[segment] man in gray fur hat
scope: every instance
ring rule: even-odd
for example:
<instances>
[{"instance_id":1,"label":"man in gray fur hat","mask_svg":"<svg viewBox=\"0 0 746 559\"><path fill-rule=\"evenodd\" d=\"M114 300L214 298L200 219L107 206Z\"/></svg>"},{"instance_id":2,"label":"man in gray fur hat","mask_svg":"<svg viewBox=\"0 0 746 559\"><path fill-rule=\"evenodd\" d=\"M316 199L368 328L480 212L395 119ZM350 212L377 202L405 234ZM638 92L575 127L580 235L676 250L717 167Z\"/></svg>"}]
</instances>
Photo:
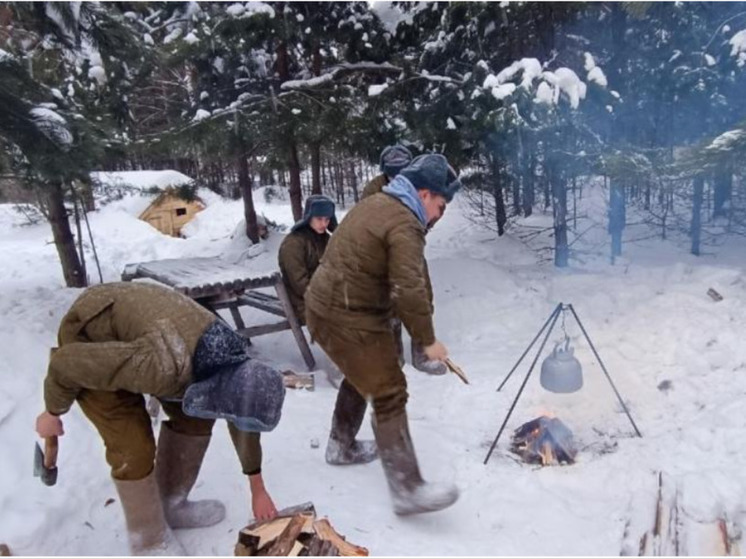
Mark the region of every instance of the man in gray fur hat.
<instances>
[{"instance_id":1,"label":"man in gray fur hat","mask_svg":"<svg viewBox=\"0 0 746 559\"><path fill-rule=\"evenodd\" d=\"M381 174L370 180L363 189L361 200L367 197L380 192L398 173L412 161L413 156L409 149L399 144L387 146L381 153L380 156L379 166Z\"/></svg>"},{"instance_id":2,"label":"man in gray fur hat","mask_svg":"<svg viewBox=\"0 0 746 559\"><path fill-rule=\"evenodd\" d=\"M417 157L381 191L363 200L350 210L330 241L324 258L306 290L306 318L311 335L346 377L338 393L327 450L327 462L334 464L358 464L370 461L375 455L373 442L356 440L369 401L373 404L375 441L389 486L395 513L404 515L440 510L456 501L459 491L454 485L425 482L420 472L409 431L406 410L408 395L406 379L399 362L395 342L390 330L390 320L393 315L400 317L414 341L422 346L428 359L442 362L447 356L447 350L435 336L432 314L432 304L424 258L425 233L440 217L460 186L457 176L442 154L430 154Z\"/></svg>"},{"instance_id":3,"label":"man in gray fur hat","mask_svg":"<svg viewBox=\"0 0 746 559\"><path fill-rule=\"evenodd\" d=\"M363 189L362 199L382 191L396 175L412 161L412 153L402 145L392 145L386 147L382 152L380 158L380 167L382 174L375 177ZM415 340L411 340L411 357L413 367L419 371L434 375L442 375L446 373L447 369L444 363L427 359L423 349ZM396 341L401 366L405 364L401 320L394 316L391 320L391 328ZM428 289L432 301L432 287L429 282L429 272L425 261L426 274L428 281Z\"/></svg>"}]
</instances>

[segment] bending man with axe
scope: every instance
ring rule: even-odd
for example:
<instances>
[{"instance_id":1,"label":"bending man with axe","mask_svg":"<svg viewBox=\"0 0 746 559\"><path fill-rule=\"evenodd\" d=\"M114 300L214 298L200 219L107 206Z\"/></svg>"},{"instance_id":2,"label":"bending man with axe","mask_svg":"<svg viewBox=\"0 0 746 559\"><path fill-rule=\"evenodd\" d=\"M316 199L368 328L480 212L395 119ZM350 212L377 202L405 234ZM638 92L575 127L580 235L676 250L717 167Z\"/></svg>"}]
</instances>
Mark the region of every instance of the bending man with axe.
<instances>
[{"instance_id":1,"label":"bending man with axe","mask_svg":"<svg viewBox=\"0 0 746 559\"><path fill-rule=\"evenodd\" d=\"M36 420L37 434L48 440L64 434L61 417L76 402L99 432L106 448L106 457L123 507L133 554L186 555L170 529L212 526L225 517L225 506L218 500L188 501L187 497L197 478L216 418L227 418L230 434L250 486L253 512L257 519L273 518L277 511L262 481L259 432L272 430L279 422L284 395L281 373L249 358L246 341L205 308L171 289L143 283L109 283L88 288L79 296L63 319L58 332L59 347L52 350L44 386L45 410ZM158 397L169 420L162 423L156 447L143 393Z\"/></svg>"},{"instance_id":2,"label":"bending man with axe","mask_svg":"<svg viewBox=\"0 0 746 559\"><path fill-rule=\"evenodd\" d=\"M426 483L421 476L409 432L406 411L407 387L389 322L392 316L399 317L415 342L422 346L428 359L442 361L447 360L447 350L435 337L424 250L426 229L440 218L461 184L444 156L436 154L418 156L379 192L361 201L350 211L332 236L320 266L312 278L305 296L307 325L312 336L341 370L345 378L339 390L326 455L327 462L334 464L366 463L374 456L375 445L370 441L357 441L356 437L365 413L367 399L373 402L375 440L397 514L411 514L444 509L456 501L459 492L454 485Z\"/></svg>"}]
</instances>

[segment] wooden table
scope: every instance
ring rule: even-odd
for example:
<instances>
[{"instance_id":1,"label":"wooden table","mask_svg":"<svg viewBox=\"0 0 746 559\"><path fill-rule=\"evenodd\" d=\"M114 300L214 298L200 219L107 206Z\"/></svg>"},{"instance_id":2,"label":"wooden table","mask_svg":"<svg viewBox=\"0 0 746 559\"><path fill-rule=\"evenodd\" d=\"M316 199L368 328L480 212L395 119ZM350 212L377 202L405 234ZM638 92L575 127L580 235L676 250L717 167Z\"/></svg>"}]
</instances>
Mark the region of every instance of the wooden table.
<instances>
[{"instance_id":1,"label":"wooden table","mask_svg":"<svg viewBox=\"0 0 746 559\"><path fill-rule=\"evenodd\" d=\"M252 337L291 329L308 370L315 370L316 364L300 323L294 312L279 272L275 271L264 275L252 276L248 264L235 264L218 257L167 259L126 265L121 277L124 282L139 278L149 278L169 286L195 300L216 314L218 310L228 309L235 323L235 330L248 339ZM243 306L255 308L284 319L279 322L269 323L246 327L239 309ZM256 291L262 288L274 288L275 295Z\"/></svg>"}]
</instances>

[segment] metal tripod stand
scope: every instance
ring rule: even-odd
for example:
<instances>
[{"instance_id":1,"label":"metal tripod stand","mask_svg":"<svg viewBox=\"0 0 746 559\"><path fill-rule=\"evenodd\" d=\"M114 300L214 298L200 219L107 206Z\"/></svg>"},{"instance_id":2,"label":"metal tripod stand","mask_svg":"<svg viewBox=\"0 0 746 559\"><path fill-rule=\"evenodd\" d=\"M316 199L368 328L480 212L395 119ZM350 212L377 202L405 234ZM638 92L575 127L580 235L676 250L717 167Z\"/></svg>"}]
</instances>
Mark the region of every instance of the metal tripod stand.
<instances>
[{"instance_id":1,"label":"metal tripod stand","mask_svg":"<svg viewBox=\"0 0 746 559\"><path fill-rule=\"evenodd\" d=\"M547 330L539 349L527 373L489 450L483 464L488 462L524 389L554 327L560 315L569 310L572 314L600 365L614 392L619 402L632 425L637 436L642 437L640 432L630 414L609 373L600 357L587 332L571 304L559 303L526 349L497 389L499 392L515 371L545 330Z\"/></svg>"}]
</instances>

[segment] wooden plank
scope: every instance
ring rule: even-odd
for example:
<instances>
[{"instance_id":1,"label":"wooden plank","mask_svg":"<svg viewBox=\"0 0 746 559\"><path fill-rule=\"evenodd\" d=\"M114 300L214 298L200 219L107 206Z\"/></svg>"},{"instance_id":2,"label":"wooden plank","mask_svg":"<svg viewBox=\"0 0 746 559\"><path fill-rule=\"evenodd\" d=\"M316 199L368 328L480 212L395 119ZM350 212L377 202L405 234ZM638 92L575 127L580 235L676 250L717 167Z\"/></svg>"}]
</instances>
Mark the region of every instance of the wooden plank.
<instances>
[{"instance_id":1,"label":"wooden plank","mask_svg":"<svg viewBox=\"0 0 746 559\"><path fill-rule=\"evenodd\" d=\"M266 334L278 332L290 329L290 326L287 320L276 323L270 324L253 326L244 328L236 331L241 335L248 338Z\"/></svg>"},{"instance_id":2,"label":"wooden plank","mask_svg":"<svg viewBox=\"0 0 746 559\"><path fill-rule=\"evenodd\" d=\"M241 330L245 328L245 324L241 316L239 309L234 305L228 307L230 311L232 317L236 326L236 330Z\"/></svg>"},{"instance_id":3,"label":"wooden plank","mask_svg":"<svg viewBox=\"0 0 746 559\"><path fill-rule=\"evenodd\" d=\"M126 265L121 278L126 281L140 277L147 277L173 287L194 298L214 296L229 293L237 295L248 289L256 289L264 287L272 287L281 277L278 271L259 276L250 276L251 271L244 265L234 264L219 257L209 257L205 258L167 259Z\"/></svg>"},{"instance_id":4,"label":"wooden plank","mask_svg":"<svg viewBox=\"0 0 746 559\"><path fill-rule=\"evenodd\" d=\"M273 302L258 298L252 297L253 293L247 293L237 297L237 301L239 304L259 309L274 315L285 317L286 314L279 301Z\"/></svg>"},{"instance_id":5,"label":"wooden plank","mask_svg":"<svg viewBox=\"0 0 746 559\"><path fill-rule=\"evenodd\" d=\"M281 277L277 277L279 281L274 285L278 298L282 304L292 331L303 358L310 372L317 367L316 366L315 360L302 330L301 325L293 309L288 295L284 285L281 280Z\"/></svg>"}]
</instances>

